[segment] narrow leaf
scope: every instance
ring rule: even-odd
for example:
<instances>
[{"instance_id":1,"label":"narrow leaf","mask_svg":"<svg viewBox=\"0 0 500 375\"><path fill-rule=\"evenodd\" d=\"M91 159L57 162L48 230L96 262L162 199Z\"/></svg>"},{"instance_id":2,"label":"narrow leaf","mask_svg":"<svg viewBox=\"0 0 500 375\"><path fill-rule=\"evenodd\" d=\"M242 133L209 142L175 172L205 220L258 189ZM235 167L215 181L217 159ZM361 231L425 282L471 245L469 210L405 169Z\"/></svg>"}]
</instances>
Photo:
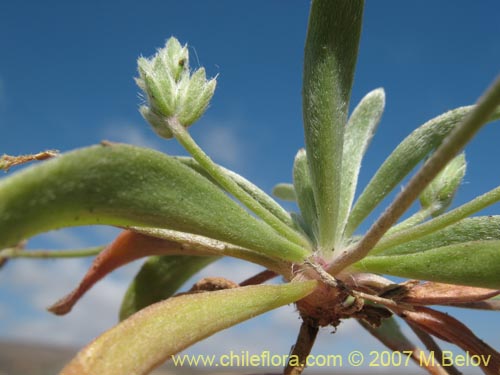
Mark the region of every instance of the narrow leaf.
<instances>
[{"instance_id":1,"label":"narrow leaf","mask_svg":"<svg viewBox=\"0 0 500 375\"><path fill-rule=\"evenodd\" d=\"M451 245L419 252L399 255L390 255L368 256L354 265L360 270L417 279L453 284L473 286L496 289L500 289L500 240L476 241Z\"/></svg>"},{"instance_id":2,"label":"narrow leaf","mask_svg":"<svg viewBox=\"0 0 500 375\"><path fill-rule=\"evenodd\" d=\"M278 198L287 201L291 201L293 202L297 200L293 184L285 183L280 183L276 185L275 185L272 192L273 195Z\"/></svg>"},{"instance_id":3,"label":"narrow leaf","mask_svg":"<svg viewBox=\"0 0 500 375\"><path fill-rule=\"evenodd\" d=\"M382 324L378 327L374 327L362 320L357 321L371 334L386 346L393 351L411 353L411 359L419 366L425 367L428 372L433 375L449 375L443 368L421 360L423 354L425 357L425 353L414 345L404 334L400 328L399 325L394 317L383 319Z\"/></svg>"},{"instance_id":4,"label":"narrow leaf","mask_svg":"<svg viewBox=\"0 0 500 375\"><path fill-rule=\"evenodd\" d=\"M377 244L387 232L401 217L404 213L420 195L427 186L441 171L465 146L491 118L500 105L500 77L492 83L492 84L478 100L478 104L471 112L442 142L419 170L412 177L402 191L398 194L380 216L370 227L360 241L350 248L339 253L327 270L332 274L338 273L346 267L364 258Z\"/></svg>"},{"instance_id":5,"label":"narrow leaf","mask_svg":"<svg viewBox=\"0 0 500 375\"><path fill-rule=\"evenodd\" d=\"M304 63L303 94L303 111L306 147L318 212L319 224L319 245L324 252L334 249L338 215L344 133L360 37L363 6L363 0L316 0L312 2L306 39Z\"/></svg>"},{"instance_id":6,"label":"narrow leaf","mask_svg":"<svg viewBox=\"0 0 500 375\"><path fill-rule=\"evenodd\" d=\"M397 232L405 230L413 227L419 224L430 217L435 212L435 208L436 207L432 206L425 209L421 209L409 217L404 220L393 226L386 232L385 236L388 236ZM384 237L379 241L382 242Z\"/></svg>"},{"instance_id":7,"label":"narrow leaf","mask_svg":"<svg viewBox=\"0 0 500 375\"><path fill-rule=\"evenodd\" d=\"M474 106L467 106L458 108L447 112L427 122L415 130L401 142L385 161L375 174L358 199L351 213L346 229L346 237L354 232L359 225L369 214L402 180L421 160L440 144L445 137L474 109ZM488 121L493 121L500 118L500 109L499 107Z\"/></svg>"},{"instance_id":8,"label":"narrow leaf","mask_svg":"<svg viewBox=\"0 0 500 375\"><path fill-rule=\"evenodd\" d=\"M458 303L449 304L456 307L475 309L493 311L500 311L500 298L497 296L485 301L474 302Z\"/></svg>"},{"instance_id":9,"label":"narrow leaf","mask_svg":"<svg viewBox=\"0 0 500 375\"><path fill-rule=\"evenodd\" d=\"M58 315L67 314L78 300L98 281L114 270L122 266L140 258L152 255L168 254L172 255L189 253L189 250L184 248L182 244L173 241L147 236L128 230L122 232L107 248L98 255L77 288L49 308L48 310Z\"/></svg>"},{"instance_id":10,"label":"narrow leaf","mask_svg":"<svg viewBox=\"0 0 500 375\"><path fill-rule=\"evenodd\" d=\"M483 301L500 294L500 290L473 287L431 282L427 282L412 287L399 301L422 305L459 303Z\"/></svg>"},{"instance_id":11,"label":"narrow leaf","mask_svg":"<svg viewBox=\"0 0 500 375\"><path fill-rule=\"evenodd\" d=\"M255 199L261 205L287 225L293 227L292 219L286 210L281 206L271 197L258 187L242 176L231 170L218 165L221 171L233 179L238 185ZM175 157L175 159L195 170L202 175L217 185L222 188L218 183L194 158L188 157Z\"/></svg>"},{"instance_id":12,"label":"narrow leaf","mask_svg":"<svg viewBox=\"0 0 500 375\"><path fill-rule=\"evenodd\" d=\"M458 346L472 355L481 357L479 364L485 373L489 375L497 375L500 371L500 354L495 350L476 336L469 328L459 321L447 314L424 307L415 307L415 311L405 311L404 317L409 323L417 325L421 329L435 336Z\"/></svg>"},{"instance_id":13,"label":"narrow leaf","mask_svg":"<svg viewBox=\"0 0 500 375\"><path fill-rule=\"evenodd\" d=\"M85 348L62 370L61 375L93 375L97 374L116 375L138 375L145 374L185 348L217 332L280 306L291 303L308 295L316 288L316 282L309 281L277 285L261 285L179 296L150 306L140 311L99 337Z\"/></svg>"},{"instance_id":14,"label":"narrow leaf","mask_svg":"<svg viewBox=\"0 0 500 375\"><path fill-rule=\"evenodd\" d=\"M371 254L390 255L398 255L415 253L445 246L467 242L485 240L500 240L500 216L486 216L467 218L460 221L441 230L415 240L404 243L398 246L394 246L390 248L386 248L384 241L381 241L381 245L374 248Z\"/></svg>"},{"instance_id":15,"label":"narrow leaf","mask_svg":"<svg viewBox=\"0 0 500 375\"><path fill-rule=\"evenodd\" d=\"M164 229L158 228L154 228L132 227L133 231L144 235L172 241L182 245L183 255L203 255L228 256L240 259L257 264L270 269L286 277L290 272L291 262L272 258L257 252L228 243L197 235Z\"/></svg>"},{"instance_id":16,"label":"narrow leaf","mask_svg":"<svg viewBox=\"0 0 500 375\"><path fill-rule=\"evenodd\" d=\"M500 199L500 187L498 187L448 212L421 224L396 233L386 234L376 246L377 250L373 249L377 254L383 250L403 244L410 241L416 240L447 227L462 220L475 213L499 201Z\"/></svg>"},{"instance_id":17,"label":"narrow leaf","mask_svg":"<svg viewBox=\"0 0 500 375\"><path fill-rule=\"evenodd\" d=\"M460 185L465 174L466 168L465 154L461 153L450 162L446 166L423 191L419 198L421 204L424 209L434 206L437 207L432 214L433 216L437 216L444 212L451 204L456 192Z\"/></svg>"},{"instance_id":18,"label":"narrow leaf","mask_svg":"<svg viewBox=\"0 0 500 375\"><path fill-rule=\"evenodd\" d=\"M272 256L297 261L304 259L309 254L307 250L284 239L266 224L256 219L209 181L174 159L158 152L138 147L114 144L105 146L96 146L74 151L20 172L0 182L0 248L15 244L20 240L45 231L62 227L93 224L104 224L120 226L142 226L166 228L198 234L246 247Z\"/></svg>"},{"instance_id":19,"label":"narrow leaf","mask_svg":"<svg viewBox=\"0 0 500 375\"><path fill-rule=\"evenodd\" d=\"M421 341L425 345L428 350L430 355L433 355L433 359L432 364L444 371L448 375L462 375L462 373L458 370L454 364L446 364L446 370L440 366L444 365L444 354L440 346L436 341L432 335L427 332L423 330L418 326L414 324L408 324L412 330ZM427 361L424 357L422 360Z\"/></svg>"},{"instance_id":20,"label":"narrow leaf","mask_svg":"<svg viewBox=\"0 0 500 375\"><path fill-rule=\"evenodd\" d=\"M256 285L261 284L274 278L278 276L279 275L275 272L271 270L266 269L266 270L260 272L240 282L239 286L243 286Z\"/></svg>"},{"instance_id":21,"label":"narrow leaf","mask_svg":"<svg viewBox=\"0 0 500 375\"><path fill-rule=\"evenodd\" d=\"M297 200L297 202L301 212L301 216L303 220L303 226L309 237L314 241L316 241L318 237L318 217L314 195L306 153L305 149L300 149L295 158L293 170L293 174L294 188Z\"/></svg>"},{"instance_id":22,"label":"narrow leaf","mask_svg":"<svg viewBox=\"0 0 500 375\"><path fill-rule=\"evenodd\" d=\"M266 223L284 238L285 238L301 247L309 248L309 244L305 238L293 228L279 219L243 188L230 176L215 163L198 145L187 130L178 120L175 116L164 119L166 123L176 139L195 159L225 190Z\"/></svg>"},{"instance_id":23,"label":"narrow leaf","mask_svg":"<svg viewBox=\"0 0 500 375\"><path fill-rule=\"evenodd\" d=\"M212 256L201 256L173 255L171 256L152 256L145 262L136 276L128 288L122 301L120 312L120 320L124 320L136 312L152 304L171 297L188 279L206 266L220 258Z\"/></svg>"},{"instance_id":24,"label":"narrow leaf","mask_svg":"<svg viewBox=\"0 0 500 375\"><path fill-rule=\"evenodd\" d=\"M339 242L344 230L355 194L361 162L369 145L375 131L380 121L385 105L385 93L383 89L379 88L368 93L361 101L354 110L347 123L344 138L344 143L342 165L342 174L339 205L339 220L338 232L336 237Z\"/></svg>"},{"instance_id":25,"label":"narrow leaf","mask_svg":"<svg viewBox=\"0 0 500 375\"><path fill-rule=\"evenodd\" d=\"M392 350L397 351L411 350L415 350L415 346L403 333L394 317L393 316L382 320L382 324L378 327L374 327L362 320L357 321L374 336L378 339L385 345Z\"/></svg>"},{"instance_id":26,"label":"narrow leaf","mask_svg":"<svg viewBox=\"0 0 500 375\"><path fill-rule=\"evenodd\" d=\"M143 233L129 230L124 231L96 258L80 283L73 291L49 308L51 312L60 315L68 313L78 301L95 283L114 270L134 260L153 255L184 256L193 255L201 260L185 260L190 264L197 265L204 264L208 261L212 261L224 255L236 257L268 267L285 276L290 265L283 262L279 262L248 250L198 236L177 232L167 238L159 236L158 230L146 228L142 229ZM178 277L183 274L183 270L178 270ZM157 286L148 286L150 291ZM164 289L161 293L168 293Z\"/></svg>"}]
</instances>

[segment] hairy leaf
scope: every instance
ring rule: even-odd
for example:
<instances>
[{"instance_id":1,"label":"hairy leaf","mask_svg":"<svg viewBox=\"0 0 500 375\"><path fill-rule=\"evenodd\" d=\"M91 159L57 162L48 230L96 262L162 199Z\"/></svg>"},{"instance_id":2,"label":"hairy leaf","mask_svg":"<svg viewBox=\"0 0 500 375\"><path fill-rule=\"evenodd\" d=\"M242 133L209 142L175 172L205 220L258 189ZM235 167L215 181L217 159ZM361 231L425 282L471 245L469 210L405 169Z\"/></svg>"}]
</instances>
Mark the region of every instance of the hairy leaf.
<instances>
[{"instance_id":1,"label":"hairy leaf","mask_svg":"<svg viewBox=\"0 0 500 375\"><path fill-rule=\"evenodd\" d=\"M174 255L170 256L152 256L145 262L129 286L122 301L120 312L120 320L124 320L136 312L152 304L171 297L188 279L206 266L220 258L212 256L203 256Z\"/></svg>"},{"instance_id":2,"label":"hairy leaf","mask_svg":"<svg viewBox=\"0 0 500 375\"><path fill-rule=\"evenodd\" d=\"M371 254L390 255L400 255L420 252L435 248L472 241L487 240L500 240L500 216L482 216L463 219L457 223L423 237L387 249L376 247L372 250Z\"/></svg>"},{"instance_id":3,"label":"hairy leaf","mask_svg":"<svg viewBox=\"0 0 500 375\"><path fill-rule=\"evenodd\" d=\"M378 170L365 188L355 204L351 213L346 229L346 236L352 234L358 226L369 214L402 180L420 161L442 142L442 141L472 110L474 106L456 108L430 120L415 130L400 143ZM497 109L489 121L500 119L500 108Z\"/></svg>"},{"instance_id":4,"label":"hairy leaf","mask_svg":"<svg viewBox=\"0 0 500 375\"><path fill-rule=\"evenodd\" d=\"M426 209L432 206L436 207L431 216L437 216L444 212L451 204L454 197L465 175L466 167L465 153L462 152L450 162L448 164L425 189L420 196L420 202L423 208Z\"/></svg>"},{"instance_id":5,"label":"hairy leaf","mask_svg":"<svg viewBox=\"0 0 500 375\"><path fill-rule=\"evenodd\" d=\"M500 289L500 240L492 240L490 241L475 241L451 245L414 253L395 255L388 255L368 256L354 265L360 270L387 274L396 276L454 284L473 286L496 289Z\"/></svg>"},{"instance_id":6,"label":"hairy leaf","mask_svg":"<svg viewBox=\"0 0 500 375\"><path fill-rule=\"evenodd\" d=\"M301 211L302 225L310 238L315 241L318 235L318 217L313 189L311 182L309 167L307 163L306 151L304 149L300 149L295 158L293 170L293 176L294 188L298 205Z\"/></svg>"},{"instance_id":7,"label":"hairy leaf","mask_svg":"<svg viewBox=\"0 0 500 375\"><path fill-rule=\"evenodd\" d=\"M333 250L335 243L335 235L337 226L341 175L342 153L346 120L360 37L363 6L363 0L316 0L312 2L305 47L303 85L303 114L307 154L318 212L319 224L319 245L324 252Z\"/></svg>"},{"instance_id":8,"label":"hairy leaf","mask_svg":"<svg viewBox=\"0 0 500 375\"><path fill-rule=\"evenodd\" d=\"M217 332L280 306L293 302L310 294L317 285L315 281L308 281L277 285L262 285L185 295L169 299L150 306L133 315L99 337L85 348L62 370L61 375L93 375L97 374L116 375L136 375L147 374L150 370L189 346Z\"/></svg>"},{"instance_id":9,"label":"hairy leaf","mask_svg":"<svg viewBox=\"0 0 500 375\"><path fill-rule=\"evenodd\" d=\"M107 146L95 146L74 151L21 172L1 181L0 186L0 248L15 244L20 240L44 231L69 226L93 224L104 224L122 226L142 226L166 228L198 234L246 247L276 257L298 261L307 256L308 251L279 236L274 230L248 213L207 179L172 158L155 151L132 146L112 144Z\"/></svg>"},{"instance_id":10,"label":"hairy leaf","mask_svg":"<svg viewBox=\"0 0 500 375\"><path fill-rule=\"evenodd\" d=\"M293 223L291 218L287 211L282 207L271 197L254 184L235 172L219 165L220 170L233 179L237 184L257 201L261 205L287 225L293 227ZM181 157L177 156L175 159L195 170L202 175L220 187L220 184L192 157Z\"/></svg>"},{"instance_id":11,"label":"hairy leaf","mask_svg":"<svg viewBox=\"0 0 500 375\"><path fill-rule=\"evenodd\" d=\"M381 240L372 251L372 254L379 253L383 250L413 241L436 232L461 221L473 214L499 201L500 199L500 187L498 187L446 213L432 219L419 225L402 230L395 233L389 231Z\"/></svg>"},{"instance_id":12,"label":"hairy leaf","mask_svg":"<svg viewBox=\"0 0 500 375\"><path fill-rule=\"evenodd\" d=\"M296 195L293 184L285 183L280 183L276 185L275 185L272 192L274 196L280 199L287 201L292 201L292 202L297 200Z\"/></svg>"},{"instance_id":13,"label":"hairy leaf","mask_svg":"<svg viewBox=\"0 0 500 375\"><path fill-rule=\"evenodd\" d=\"M229 256L251 262L272 270L286 277L291 273L290 267L291 262L269 257L260 253L232 244L197 235L164 229L156 228L132 227L133 231L145 235L179 243L179 247L182 251L182 255L200 255Z\"/></svg>"},{"instance_id":14,"label":"hairy leaf","mask_svg":"<svg viewBox=\"0 0 500 375\"><path fill-rule=\"evenodd\" d=\"M339 208L339 219L338 232L336 236L337 242L341 240L355 194L361 162L369 145L375 131L380 121L385 105L385 93L383 89L379 88L368 93L361 101L354 110L347 123L344 138L344 144L342 164L342 173Z\"/></svg>"}]
</instances>

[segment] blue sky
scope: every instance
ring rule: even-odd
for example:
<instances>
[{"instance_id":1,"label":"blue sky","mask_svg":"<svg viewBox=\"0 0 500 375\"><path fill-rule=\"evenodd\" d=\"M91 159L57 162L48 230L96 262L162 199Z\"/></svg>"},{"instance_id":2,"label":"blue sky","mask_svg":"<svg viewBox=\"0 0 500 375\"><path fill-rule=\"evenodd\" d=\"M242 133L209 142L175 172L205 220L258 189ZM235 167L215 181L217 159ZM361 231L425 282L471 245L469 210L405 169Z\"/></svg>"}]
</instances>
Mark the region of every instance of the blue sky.
<instances>
[{"instance_id":1,"label":"blue sky","mask_svg":"<svg viewBox=\"0 0 500 375\"><path fill-rule=\"evenodd\" d=\"M290 181L293 156L304 143L301 116L301 80L302 56L309 1L265 1L239 2L220 0L216 1L74 2L51 1L3 2L0 6L0 117L0 153L17 154L34 152L49 148L64 151L96 143L103 139L128 142L156 148L171 154L183 153L174 141L163 141L154 135L137 111L140 101L134 80L137 56L151 56L172 34L190 45L191 66L204 66L210 76L218 75L218 86L211 106L204 117L192 129L192 134L215 160L237 171L269 191L276 182ZM383 2L368 1L365 9L364 26L351 104L355 104L370 90L384 86L387 97L386 110L361 170L360 185L364 185L391 150L413 129L427 120L449 109L473 103L498 73L500 51L498 47L500 2L484 0L474 5L463 0L406 2L387 0ZM68 291L85 270L85 261L13 262L0 273L0 338L19 338L80 345L113 323L123 290L139 265L134 265L105 281L82 302L83 306L68 318L53 318L42 309ZM500 178L492 167L500 158L497 144L500 134L497 123L486 128L467 148L468 172L455 204L463 202L500 184ZM287 354L298 323L289 311L280 311L213 338L194 351L214 350L214 342L241 343L241 335L251 335L248 347L257 350L265 340L260 334L273 330L287 333L273 345L274 350ZM33 240L30 246L59 248L92 245L109 241L116 232L106 227L82 231L73 229L51 233ZM358 338L361 332L348 323L344 331L341 325L337 338L324 333L317 350L327 352L359 349L368 351L375 342ZM466 321L474 325L482 337L499 348L500 340L489 327L498 320L490 313L473 314L453 311ZM250 274L256 269L244 263L214 264L208 272L221 272L231 276ZM487 210L492 214L499 211L497 206Z\"/></svg>"}]
</instances>

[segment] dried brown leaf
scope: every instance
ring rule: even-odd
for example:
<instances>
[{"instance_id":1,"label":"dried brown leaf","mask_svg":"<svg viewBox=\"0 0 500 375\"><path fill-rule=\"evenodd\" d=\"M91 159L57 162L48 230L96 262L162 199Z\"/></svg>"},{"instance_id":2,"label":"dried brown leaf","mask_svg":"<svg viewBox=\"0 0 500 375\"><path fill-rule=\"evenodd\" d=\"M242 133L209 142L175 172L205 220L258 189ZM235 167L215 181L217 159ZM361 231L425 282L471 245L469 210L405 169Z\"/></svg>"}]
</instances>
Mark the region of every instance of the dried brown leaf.
<instances>
[{"instance_id":1,"label":"dried brown leaf","mask_svg":"<svg viewBox=\"0 0 500 375\"><path fill-rule=\"evenodd\" d=\"M60 153L56 150L49 150L34 154L14 156L4 154L0 158L0 168L7 172L11 167L19 165L24 164L31 161L39 161L48 159L58 155Z\"/></svg>"},{"instance_id":2,"label":"dried brown leaf","mask_svg":"<svg viewBox=\"0 0 500 375\"><path fill-rule=\"evenodd\" d=\"M401 300L402 302L406 302L414 304L425 305L443 304L462 303L482 301L493 297L500 294L500 290L449 284L433 282L427 282L413 286L412 286Z\"/></svg>"},{"instance_id":3,"label":"dried brown leaf","mask_svg":"<svg viewBox=\"0 0 500 375\"><path fill-rule=\"evenodd\" d=\"M76 303L95 283L114 270L128 263L146 256L172 254L170 255L183 254L189 255L189 252L185 251L180 243L148 236L134 232L129 230L125 230L119 234L117 238L104 250L98 255L78 286L70 293L47 309L57 315L63 315L68 313Z\"/></svg>"},{"instance_id":4,"label":"dried brown leaf","mask_svg":"<svg viewBox=\"0 0 500 375\"><path fill-rule=\"evenodd\" d=\"M452 343L463 349L469 357L477 360L479 365L487 375L498 375L500 372L500 354L494 349L477 337L469 328L459 321L449 315L426 307L416 306L414 311L408 311L401 314L401 317L408 321L409 324L413 324L425 331L441 339Z\"/></svg>"}]
</instances>

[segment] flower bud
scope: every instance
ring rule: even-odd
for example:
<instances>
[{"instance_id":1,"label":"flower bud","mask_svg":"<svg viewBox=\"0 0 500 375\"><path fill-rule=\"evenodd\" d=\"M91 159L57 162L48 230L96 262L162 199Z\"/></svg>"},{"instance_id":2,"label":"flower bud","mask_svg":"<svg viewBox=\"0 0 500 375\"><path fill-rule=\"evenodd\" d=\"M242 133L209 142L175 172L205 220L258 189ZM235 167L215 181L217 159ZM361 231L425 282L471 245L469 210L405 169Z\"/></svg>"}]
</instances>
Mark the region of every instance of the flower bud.
<instances>
[{"instance_id":1,"label":"flower bud","mask_svg":"<svg viewBox=\"0 0 500 375\"><path fill-rule=\"evenodd\" d=\"M139 87L145 92L147 104L140 107L140 111L143 116L152 126L157 134L165 138L172 138L172 133L168 128L167 119L175 116L181 124L186 127L190 125L200 118L206 110L215 90L216 84L215 78L207 81L204 67L199 69L191 75L189 68L189 54L187 46L182 46L176 38L171 37L167 42L165 47L159 50L156 55L149 59L142 57L138 59L138 65L139 77L135 79Z\"/></svg>"}]
</instances>

